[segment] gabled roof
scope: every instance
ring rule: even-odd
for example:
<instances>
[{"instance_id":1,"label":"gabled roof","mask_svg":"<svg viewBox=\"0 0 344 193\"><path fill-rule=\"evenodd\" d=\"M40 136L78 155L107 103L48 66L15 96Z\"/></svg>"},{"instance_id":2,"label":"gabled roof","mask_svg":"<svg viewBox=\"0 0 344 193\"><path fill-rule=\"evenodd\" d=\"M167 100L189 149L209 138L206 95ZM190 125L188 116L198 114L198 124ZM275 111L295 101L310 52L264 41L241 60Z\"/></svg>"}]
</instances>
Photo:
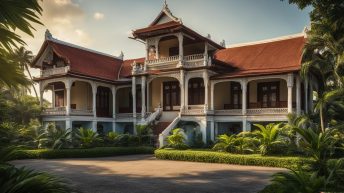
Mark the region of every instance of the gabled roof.
<instances>
[{"instance_id":1,"label":"gabled roof","mask_svg":"<svg viewBox=\"0 0 344 193\"><path fill-rule=\"evenodd\" d=\"M172 21L180 23L182 23L181 19L174 16L168 7L167 3L165 0L163 7L163 8L156 18L154 20L149 26L153 26L158 24L159 23L161 24L162 22L166 23L164 22ZM162 20L164 17L168 19L167 21L162 21Z\"/></svg>"},{"instance_id":2,"label":"gabled roof","mask_svg":"<svg viewBox=\"0 0 344 193\"><path fill-rule=\"evenodd\" d=\"M257 43L246 44L219 50L214 54L214 60L235 68L233 72L215 76L214 78L225 78L243 76L261 75L265 74L282 73L297 71L301 68L302 51L305 44L306 40L303 34L291 36L268 41L261 41Z\"/></svg>"},{"instance_id":3,"label":"gabled roof","mask_svg":"<svg viewBox=\"0 0 344 193\"><path fill-rule=\"evenodd\" d=\"M41 48L39 52L31 64L35 67L38 67L37 62L42 56L44 52L47 48L51 48L54 53L58 56L64 59L66 63L70 66L70 73L75 74L108 80L110 81L114 81L118 79L118 75L123 62L120 58L94 51L75 45L58 40L52 38L50 39L46 39Z\"/></svg>"}]
</instances>

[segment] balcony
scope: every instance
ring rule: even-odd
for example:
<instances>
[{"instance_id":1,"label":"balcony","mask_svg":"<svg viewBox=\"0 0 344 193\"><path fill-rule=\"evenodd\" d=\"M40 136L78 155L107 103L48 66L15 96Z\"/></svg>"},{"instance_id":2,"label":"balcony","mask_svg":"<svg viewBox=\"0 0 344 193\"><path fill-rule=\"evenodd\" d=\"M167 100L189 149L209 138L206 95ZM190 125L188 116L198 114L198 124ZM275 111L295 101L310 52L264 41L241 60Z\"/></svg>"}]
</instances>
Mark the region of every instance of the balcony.
<instances>
[{"instance_id":1,"label":"balcony","mask_svg":"<svg viewBox=\"0 0 344 193\"><path fill-rule=\"evenodd\" d=\"M48 116L52 116L53 114L53 116L60 115L66 115L66 107L55 107L53 108L45 108L42 113L42 115Z\"/></svg>"},{"instance_id":2,"label":"balcony","mask_svg":"<svg viewBox=\"0 0 344 193\"><path fill-rule=\"evenodd\" d=\"M53 68L49 69L41 70L41 77L47 77L55 75L61 75L65 74L70 70L70 66L66 66L64 67Z\"/></svg>"},{"instance_id":3,"label":"balcony","mask_svg":"<svg viewBox=\"0 0 344 193\"><path fill-rule=\"evenodd\" d=\"M190 55L182 57L177 55L178 56L173 56L162 58L157 59L153 60L146 60L145 64L147 65L147 69L150 70L160 70L167 69L176 68L180 61L182 62L185 68L192 68L204 66L205 62L204 62L207 58L203 55L205 54L193 54L195 55Z\"/></svg>"},{"instance_id":4,"label":"balcony","mask_svg":"<svg viewBox=\"0 0 344 193\"><path fill-rule=\"evenodd\" d=\"M69 114L73 115L86 116L93 116L93 110L89 109L71 109L71 113Z\"/></svg>"},{"instance_id":5,"label":"balcony","mask_svg":"<svg viewBox=\"0 0 344 193\"><path fill-rule=\"evenodd\" d=\"M255 109L247 109L247 115L284 115L288 114L288 108L259 108Z\"/></svg>"}]
</instances>

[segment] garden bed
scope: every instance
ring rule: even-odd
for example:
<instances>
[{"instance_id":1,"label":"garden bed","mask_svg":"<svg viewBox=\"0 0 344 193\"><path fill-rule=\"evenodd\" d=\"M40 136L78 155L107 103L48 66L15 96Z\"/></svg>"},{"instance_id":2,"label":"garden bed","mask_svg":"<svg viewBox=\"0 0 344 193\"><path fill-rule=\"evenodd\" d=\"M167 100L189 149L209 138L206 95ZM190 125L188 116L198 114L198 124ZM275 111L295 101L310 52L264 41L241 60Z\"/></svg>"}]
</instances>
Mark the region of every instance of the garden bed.
<instances>
[{"instance_id":1,"label":"garden bed","mask_svg":"<svg viewBox=\"0 0 344 193\"><path fill-rule=\"evenodd\" d=\"M296 169L297 165L308 166L312 162L311 158L304 157L268 156L262 156L258 154L243 155L241 154L234 154L223 152L217 152L201 150L175 150L159 149L155 151L155 157L159 159L171 160L188 161L200 162L215 163L221 163L243 165L261 166L272 167L276 167L292 169Z\"/></svg>"},{"instance_id":2,"label":"garden bed","mask_svg":"<svg viewBox=\"0 0 344 193\"><path fill-rule=\"evenodd\" d=\"M15 159L43 159L64 158L82 158L101 157L116 156L121 155L144 154L154 154L154 147L147 147L141 146L143 147L100 147L85 149L55 149L57 150L49 149L26 150L20 150Z\"/></svg>"}]
</instances>

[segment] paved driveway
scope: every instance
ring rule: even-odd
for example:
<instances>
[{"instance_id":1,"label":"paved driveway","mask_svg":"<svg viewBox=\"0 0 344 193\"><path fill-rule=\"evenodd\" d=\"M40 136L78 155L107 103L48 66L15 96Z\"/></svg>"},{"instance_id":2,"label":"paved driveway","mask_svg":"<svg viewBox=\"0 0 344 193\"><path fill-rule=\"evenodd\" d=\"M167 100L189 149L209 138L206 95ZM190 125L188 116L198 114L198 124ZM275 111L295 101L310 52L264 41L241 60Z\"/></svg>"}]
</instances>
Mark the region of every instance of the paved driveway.
<instances>
[{"instance_id":1,"label":"paved driveway","mask_svg":"<svg viewBox=\"0 0 344 193\"><path fill-rule=\"evenodd\" d=\"M257 167L220 164L203 163L176 161L157 160L152 155L135 155L131 156L125 156L101 158L73 159L37 160L20 160L11 162L18 166L25 166L42 171L46 171L64 178L73 186L85 193L222 193L253 193L262 189L269 181L270 176L274 173L283 170L277 168Z\"/></svg>"}]
</instances>

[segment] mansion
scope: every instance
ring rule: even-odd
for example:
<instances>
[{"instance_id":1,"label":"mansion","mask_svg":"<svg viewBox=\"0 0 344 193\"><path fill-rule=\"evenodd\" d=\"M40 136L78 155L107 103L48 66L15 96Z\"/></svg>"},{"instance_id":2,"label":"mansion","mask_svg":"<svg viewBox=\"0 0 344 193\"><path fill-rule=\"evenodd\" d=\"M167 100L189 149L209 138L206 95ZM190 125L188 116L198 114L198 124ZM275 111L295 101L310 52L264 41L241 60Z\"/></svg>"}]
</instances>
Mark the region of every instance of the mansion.
<instances>
[{"instance_id":1,"label":"mansion","mask_svg":"<svg viewBox=\"0 0 344 193\"><path fill-rule=\"evenodd\" d=\"M115 131L119 133L127 133L136 134L135 125L142 124L152 124L154 134L159 137L160 145L164 145L166 138L173 128L182 127L188 139L193 138L196 132L201 133L203 142L214 141L217 135L227 133L237 133L243 131L250 131L254 129L253 123L286 122L288 113L299 113L306 112L312 108L312 95L314 82L301 80L299 73L301 66L302 51L306 41L305 33L297 34L273 39L226 47L224 42L218 43L212 40L210 36L203 36L184 25L181 19L174 16L165 2L162 10L156 18L149 26L133 31L132 38L145 44L145 57L133 59L124 59L124 55L114 56L102 53L55 39L47 30L45 40L39 52L33 61L32 66L41 70L41 76L34 79L40 86L41 105L43 105L43 93L49 89L52 93L52 106L43 109L42 118L44 124L52 122L63 128L91 128L100 132Z\"/></svg>"}]
</instances>

